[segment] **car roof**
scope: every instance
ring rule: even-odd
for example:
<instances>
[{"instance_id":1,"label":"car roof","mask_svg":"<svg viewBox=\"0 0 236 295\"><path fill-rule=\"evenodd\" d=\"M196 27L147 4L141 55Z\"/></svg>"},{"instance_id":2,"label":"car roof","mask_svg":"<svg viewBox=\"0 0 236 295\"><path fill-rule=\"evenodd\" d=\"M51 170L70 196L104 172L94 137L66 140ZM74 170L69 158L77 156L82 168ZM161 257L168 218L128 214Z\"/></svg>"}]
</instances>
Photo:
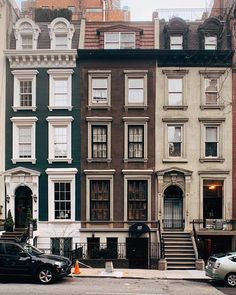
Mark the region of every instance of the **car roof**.
<instances>
[{"instance_id":1,"label":"car roof","mask_svg":"<svg viewBox=\"0 0 236 295\"><path fill-rule=\"evenodd\" d=\"M231 252L220 253L216 253L210 256L212 257L219 258L223 258L228 256L232 256L236 255L236 251L229 251Z\"/></svg>"}]
</instances>

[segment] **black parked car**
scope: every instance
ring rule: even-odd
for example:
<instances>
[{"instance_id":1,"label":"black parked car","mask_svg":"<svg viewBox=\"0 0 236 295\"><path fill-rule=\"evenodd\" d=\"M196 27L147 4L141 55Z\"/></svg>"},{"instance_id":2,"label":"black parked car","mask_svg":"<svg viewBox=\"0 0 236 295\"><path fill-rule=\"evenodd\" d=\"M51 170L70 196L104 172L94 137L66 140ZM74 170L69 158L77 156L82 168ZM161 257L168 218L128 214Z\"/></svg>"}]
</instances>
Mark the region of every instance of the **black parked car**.
<instances>
[{"instance_id":1,"label":"black parked car","mask_svg":"<svg viewBox=\"0 0 236 295\"><path fill-rule=\"evenodd\" d=\"M21 243L13 241L4 240L0 240L0 276L10 277L11 276L15 277L20 276L27 276L32 277L42 284L48 284L52 283L57 279L66 276L70 273L72 264L71 260L67 258L62 256L52 255L47 255L31 245L26 243Z\"/></svg>"}]
</instances>

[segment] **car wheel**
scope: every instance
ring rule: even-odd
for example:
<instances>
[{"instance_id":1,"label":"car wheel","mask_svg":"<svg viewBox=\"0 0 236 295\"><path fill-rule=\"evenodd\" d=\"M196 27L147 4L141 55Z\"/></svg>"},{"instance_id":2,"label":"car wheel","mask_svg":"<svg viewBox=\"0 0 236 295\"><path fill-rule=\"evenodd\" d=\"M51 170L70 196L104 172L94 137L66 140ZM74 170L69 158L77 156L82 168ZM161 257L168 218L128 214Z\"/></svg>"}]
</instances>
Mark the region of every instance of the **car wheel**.
<instances>
[{"instance_id":1,"label":"car wheel","mask_svg":"<svg viewBox=\"0 0 236 295\"><path fill-rule=\"evenodd\" d=\"M37 278L38 282L42 283L43 284L52 284L55 280L55 274L53 270L49 267L42 267L44 268L40 268L40 269L37 273Z\"/></svg>"},{"instance_id":2,"label":"car wheel","mask_svg":"<svg viewBox=\"0 0 236 295\"><path fill-rule=\"evenodd\" d=\"M228 285L228 286L232 287L236 287L236 273L230 273L226 276L225 280Z\"/></svg>"}]
</instances>

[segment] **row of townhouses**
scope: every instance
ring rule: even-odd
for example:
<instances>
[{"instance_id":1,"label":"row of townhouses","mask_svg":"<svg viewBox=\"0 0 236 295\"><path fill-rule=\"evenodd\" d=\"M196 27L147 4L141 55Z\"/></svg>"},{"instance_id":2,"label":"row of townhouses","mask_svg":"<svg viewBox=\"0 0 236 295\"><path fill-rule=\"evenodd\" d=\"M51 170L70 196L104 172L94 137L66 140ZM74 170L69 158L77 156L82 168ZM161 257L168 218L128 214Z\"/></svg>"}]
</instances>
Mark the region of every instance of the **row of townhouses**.
<instances>
[{"instance_id":1,"label":"row of townhouses","mask_svg":"<svg viewBox=\"0 0 236 295\"><path fill-rule=\"evenodd\" d=\"M236 93L234 68L235 18L231 9L223 20L215 15L198 21L186 21L177 17L168 20L160 19L154 12L152 21L138 22L88 22L83 19L69 22L66 18L58 17L49 22L36 22L28 18L19 18L9 32L9 41L4 52L6 83L6 91L1 94L1 143L1 172L0 218L4 219L10 209L14 222L14 233L24 230L29 210L38 226L29 240L42 250L65 255L75 253L80 259L95 260L111 258L121 265L133 268L202 268L205 260L212 252L236 249L236 175L233 169L236 158L234 144L236 139L234 98ZM2 237L6 237L6 232L2 231Z\"/></svg>"}]
</instances>

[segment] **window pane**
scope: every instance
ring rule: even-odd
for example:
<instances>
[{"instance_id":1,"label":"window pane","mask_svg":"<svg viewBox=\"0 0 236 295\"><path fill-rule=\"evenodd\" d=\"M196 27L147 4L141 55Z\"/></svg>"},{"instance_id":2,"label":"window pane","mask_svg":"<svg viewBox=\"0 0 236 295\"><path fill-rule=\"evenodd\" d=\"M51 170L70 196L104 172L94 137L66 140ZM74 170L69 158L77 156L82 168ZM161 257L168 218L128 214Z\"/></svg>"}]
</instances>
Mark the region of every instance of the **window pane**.
<instances>
[{"instance_id":1,"label":"window pane","mask_svg":"<svg viewBox=\"0 0 236 295\"><path fill-rule=\"evenodd\" d=\"M205 79L205 90L206 100L206 104L217 104L218 100L218 80L214 78L210 79Z\"/></svg>"},{"instance_id":2,"label":"window pane","mask_svg":"<svg viewBox=\"0 0 236 295\"><path fill-rule=\"evenodd\" d=\"M183 49L183 36L171 36L170 39L170 48L175 50L179 50Z\"/></svg>"},{"instance_id":3,"label":"window pane","mask_svg":"<svg viewBox=\"0 0 236 295\"><path fill-rule=\"evenodd\" d=\"M181 157L182 153L181 148L182 150L182 139L181 130L182 130L180 126L168 126L168 149L169 157Z\"/></svg>"},{"instance_id":4,"label":"window pane","mask_svg":"<svg viewBox=\"0 0 236 295\"><path fill-rule=\"evenodd\" d=\"M217 37L215 36L205 36L205 49L208 50L213 50L217 49Z\"/></svg>"},{"instance_id":5,"label":"window pane","mask_svg":"<svg viewBox=\"0 0 236 295\"><path fill-rule=\"evenodd\" d=\"M32 49L33 47L33 36L31 35L21 35L22 41L22 49Z\"/></svg>"},{"instance_id":6,"label":"window pane","mask_svg":"<svg viewBox=\"0 0 236 295\"><path fill-rule=\"evenodd\" d=\"M182 105L182 83L183 83L182 79L168 79L168 103L170 106L181 105Z\"/></svg>"},{"instance_id":7,"label":"window pane","mask_svg":"<svg viewBox=\"0 0 236 295\"><path fill-rule=\"evenodd\" d=\"M92 126L92 157L95 158L107 158L107 126Z\"/></svg>"},{"instance_id":8,"label":"window pane","mask_svg":"<svg viewBox=\"0 0 236 295\"><path fill-rule=\"evenodd\" d=\"M182 92L182 79L168 79L168 86L169 92Z\"/></svg>"},{"instance_id":9,"label":"window pane","mask_svg":"<svg viewBox=\"0 0 236 295\"><path fill-rule=\"evenodd\" d=\"M32 150L31 152L32 146L31 130L32 128L30 127L19 127L19 157L22 158L31 158L32 154Z\"/></svg>"},{"instance_id":10,"label":"window pane","mask_svg":"<svg viewBox=\"0 0 236 295\"><path fill-rule=\"evenodd\" d=\"M67 156L67 151L68 131L67 127L54 127L54 154L55 158L66 158Z\"/></svg>"},{"instance_id":11,"label":"window pane","mask_svg":"<svg viewBox=\"0 0 236 295\"><path fill-rule=\"evenodd\" d=\"M145 180L129 180L128 183L128 219L131 220L146 220L147 218L147 198L148 194L147 189L147 181Z\"/></svg>"},{"instance_id":12,"label":"window pane","mask_svg":"<svg viewBox=\"0 0 236 295\"><path fill-rule=\"evenodd\" d=\"M32 81L30 80L24 80L20 81L20 106L24 107L28 106L32 106Z\"/></svg>"},{"instance_id":13,"label":"window pane","mask_svg":"<svg viewBox=\"0 0 236 295\"><path fill-rule=\"evenodd\" d=\"M142 78L129 78L128 81L128 103L143 103L144 101L144 79Z\"/></svg>"},{"instance_id":14,"label":"window pane","mask_svg":"<svg viewBox=\"0 0 236 295\"><path fill-rule=\"evenodd\" d=\"M217 141L217 127L206 127L206 141L209 142Z\"/></svg>"},{"instance_id":15,"label":"window pane","mask_svg":"<svg viewBox=\"0 0 236 295\"><path fill-rule=\"evenodd\" d=\"M68 95L68 80L57 79L55 80L54 81L54 105L57 106L65 106L69 103L67 101Z\"/></svg>"},{"instance_id":16,"label":"window pane","mask_svg":"<svg viewBox=\"0 0 236 295\"><path fill-rule=\"evenodd\" d=\"M206 147L205 150L206 148L205 155L207 157L217 157L217 143L208 143L210 142L206 143Z\"/></svg>"},{"instance_id":17,"label":"window pane","mask_svg":"<svg viewBox=\"0 0 236 295\"><path fill-rule=\"evenodd\" d=\"M109 220L110 218L110 181L108 180L91 180L90 183L90 216L91 220Z\"/></svg>"},{"instance_id":18,"label":"window pane","mask_svg":"<svg viewBox=\"0 0 236 295\"><path fill-rule=\"evenodd\" d=\"M67 47L67 35L57 35L59 36L55 36L55 44L57 49L66 49Z\"/></svg>"},{"instance_id":19,"label":"window pane","mask_svg":"<svg viewBox=\"0 0 236 295\"><path fill-rule=\"evenodd\" d=\"M108 42L119 42L119 33L105 33L105 40Z\"/></svg>"},{"instance_id":20,"label":"window pane","mask_svg":"<svg viewBox=\"0 0 236 295\"><path fill-rule=\"evenodd\" d=\"M144 156L144 149L143 151L144 143L144 136L143 138L144 127L142 126L128 126L128 157L131 158L143 158Z\"/></svg>"},{"instance_id":21,"label":"window pane","mask_svg":"<svg viewBox=\"0 0 236 295\"><path fill-rule=\"evenodd\" d=\"M104 100L107 100L108 96L108 90L107 92L108 83L108 79L106 78L93 78L92 81L92 99L96 101L97 102L104 102Z\"/></svg>"},{"instance_id":22,"label":"window pane","mask_svg":"<svg viewBox=\"0 0 236 295\"><path fill-rule=\"evenodd\" d=\"M55 219L70 219L71 217L71 184L69 183L54 183L54 205L55 215Z\"/></svg>"}]
</instances>

